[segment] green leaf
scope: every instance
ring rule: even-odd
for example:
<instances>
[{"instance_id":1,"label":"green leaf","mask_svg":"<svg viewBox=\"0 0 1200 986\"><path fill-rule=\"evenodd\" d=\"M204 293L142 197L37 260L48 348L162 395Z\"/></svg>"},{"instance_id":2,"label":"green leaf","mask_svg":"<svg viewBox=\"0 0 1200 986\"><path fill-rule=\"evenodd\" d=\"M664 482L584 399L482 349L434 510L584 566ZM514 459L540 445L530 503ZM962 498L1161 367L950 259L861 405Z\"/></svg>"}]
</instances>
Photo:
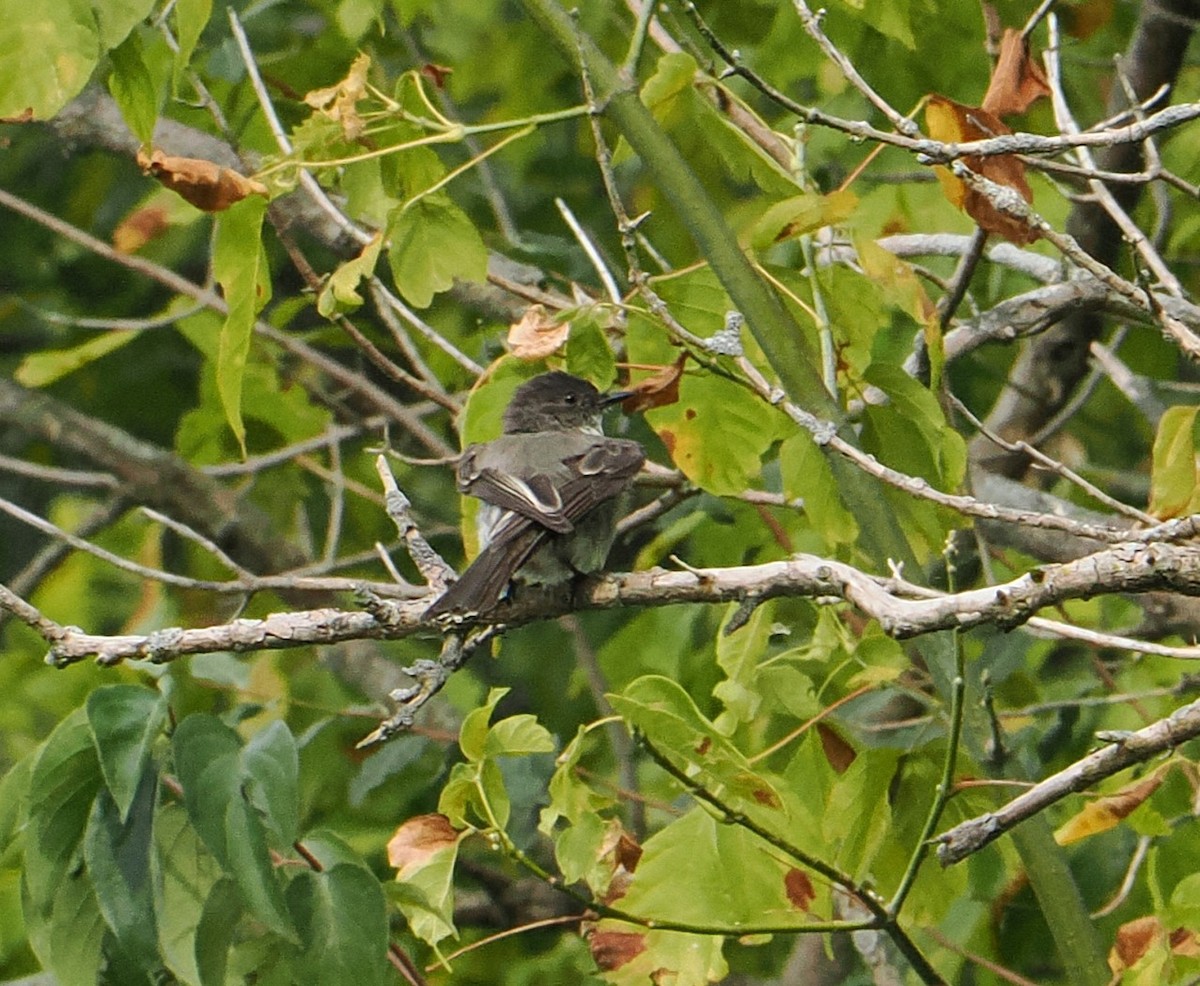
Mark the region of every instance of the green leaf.
<instances>
[{"instance_id":1,"label":"green leaf","mask_svg":"<svg viewBox=\"0 0 1200 986\"><path fill-rule=\"evenodd\" d=\"M108 791L101 791L94 803L84 842L85 859L101 912L126 957L142 970L151 973L163 968L158 949L156 920L151 875L151 856L154 810L157 792L157 774L147 763L131 804L122 810Z\"/></svg>"},{"instance_id":2,"label":"green leaf","mask_svg":"<svg viewBox=\"0 0 1200 986\"><path fill-rule=\"evenodd\" d=\"M396 883L389 887L389 895L403 914L413 934L430 945L435 945L446 937L457 934L453 921L454 913L454 870L461 839L428 854L420 863L410 864L397 872Z\"/></svg>"},{"instance_id":3,"label":"green leaf","mask_svg":"<svg viewBox=\"0 0 1200 986\"><path fill-rule=\"evenodd\" d=\"M254 735L246 745L242 753L242 771L251 782L249 795L263 811L264 820L281 848L289 846L296 840L299 821L298 789L299 771L299 758L295 740L285 723L275 721Z\"/></svg>"},{"instance_id":4,"label":"green leaf","mask_svg":"<svg viewBox=\"0 0 1200 986\"><path fill-rule=\"evenodd\" d=\"M342 264L336 269L322 288L317 301L318 312L326 318L355 310L363 304L363 299L357 289L360 281L370 278L374 273L383 241L381 234L376 234L363 248L358 256Z\"/></svg>"},{"instance_id":5,"label":"green leaf","mask_svg":"<svg viewBox=\"0 0 1200 986\"><path fill-rule=\"evenodd\" d=\"M212 0L176 0L173 9L177 47L175 58L173 89L178 90L183 72L187 68L200 37L211 16L212 8Z\"/></svg>"},{"instance_id":6,"label":"green leaf","mask_svg":"<svg viewBox=\"0 0 1200 986\"><path fill-rule=\"evenodd\" d=\"M880 418L893 414L899 419L892 425L893 431L904 430L910 435L907 441L887 443L892 454L880 456L885 461L925 478L942 490L952 491L962 483L966 469L966 446L962 436L948 425L936 397L899 367L873 363L863 376L866 382L883 390L890 399L890 406L885 408L869 408L868 413L878 422Z\"/></svg>"},{"instance_id":7,"label":"green leaf","mask_svg":"<svg viewBox=\"0 0 1200 986\"><path fill-rule=\"evenodd\" d=\"M162 695L147 688L130 685L111 685L96 689L89 694L86 704L87 717L105 783L117 806L123 823L149 763L151 746L162 730L167 718L166 702Z\"/></svg>"},{"instance_id":8,"label":"green leaf","mask_svg":"<svg viewBox=\"0 0 1200 986\"><path fill-rule=\"evenodd\" d=\"M511 690L507 688L491 688L484 704L466 715L460 728L459 743L464 756L470 761L477 762L484 758L486 752L486 743L490 719L498 703Z\"/></svg>"},{"instance_id":9,"label":"green leaf","mask_svg":"<svg viewBox=\"0 0 1200 986\"><path fill-rule=\"evenodd\" d=\"M1164 520L1189 513L1198 489L1196 426L1199 406L1174 406L1167 409L1160 419L1153 447L1149 512Z\"/></svg>"},{"instance_id":10,"label":"green leaf","mask_svg":"<svg viewBox=\"0 0 1200 986\"><path fill-rule=\"evenodd\" d=\"M243 913L242 902L235 883L227 877L214 883L204 902L195 930L195 953L194 960L201 986L224 986L230 949L233 943L235 931Z\"/></svg>"},{"instance_id":11,"label":"green leaf","mask_svg":"<svg viewBox=\"0 0 1200 986\"><path fill-rule=\"evenodd\" d=\"M303 871L288 886L287 901L304 944L303 959L307 982L319 986L341 986L348 983L357 986L383 986L394 981L387 961L388 931L384 894L377 879L361 865L339 864L319 872Z\"/></svg>"},{"instance_id":12,"label":"green leaf","mask_svg":"<svg viewBox=\"0 0 1200 986\"><path fill-rule=\"evenodd\" d=\"M887 811L861 811L861 805L877 800L881 792L886 792L895 773L898 754L895 750L870 749L861 751L844 773L835 781L829 798L824 807L824 835L829 845L837 847L837 858L855 877L861 877L870 871L871 862L887 835L892 822Z\"/></svg>"},{"instance_id":13,"label":"green leaf","mask_svg":"<svg viewBox=\"0 0 1200 986\"><path fill-rule=\"evenodd\" d=\"M28 810L29 788L36 753L31 753L22 758L8 770L0 781L0 857L5 854L26 823Z\"/></svg>"},{"instance_id":14,"label":"green leaf","mask_svg":"<svg viewBox=\"0 0 1200 986\"><path fill-rule=\"evenodd\" d=\"M725 632L729 621L741 611L740 603L730 604L716 638L716 650L717 662L727 677L713 689L713 696L723 703L726 710L715 722L716 729L729 736L739 724L752 721L758 713L763 697L756 683L759 664L765 659L772 629L774 607L769 603L756 608L749 620L732 633Z\"/></svg>"},{"instance_id":15,"label":"green leaf","mask_svg":"<svg viewBox=\"0 0 1200 986\"><path fill-rule=\"evenodd\" d=\"M106 930L90 880L80 867L67 875L57 887L44 912L31 912L27 907L25 918L31 946L45 969L52 973L58 986L94 986L99 982Z\"/></svg>"},{"instance_id":16,"label":"green leaf","mask_svg":"<svg viewBox=\"0 0 1200 986\"><path fill-rule=\"evenodd\" d=\"M724 801L732 809L750 815L777 831L786 831L790 810L781 788L764 772L757 771L737 748L699 710L690 696L678 683L661 676L644 676L631 683L621 695L610 696L613 707L634 728L641 731L653 746L701 783L721 789Z\"/></svg>"},{"instance_id":17,"label":"green leaf","mask_svg":"<svg viewBox=\"0 0 1200 986\"><path fill-rule=\"evenodd\" d=\"M287 910L282 889L269 852L265 829L256 811L241 797L230 799L226 807L224 820L228 857L228 871L233 877L250 912L271 930L292 941L297 941L296 932Z\"/></svg>"},{"instance_id":18,"label":"green leaf","mask_svg":"<svg viewBox=\"0 0 1200 986\"><path fill-rule=\"evenodd\" d=\"M148 15L154 5L154 0L111 0L94 6L91 0L58 0L52 3L37 3L26 0L0 0L0 81L0 117L18 117L29 110L35 119L48 119L84 89L103 52L119 45L136 23Z\"/></svg>"},{"instance_id":19,"label":"green leaf","mask_svg":"<svg viewBox=\"0 0 1200 986\"><path fill-rule=\"evenodd\" d=\"M578 882L591 874L602 854L602 848L609 831L608 824L598 814L588 813L580 816L577 822L564 829L555 841L555 859L565 884L570 885Z\"/></svg>"},{"instance_id":20,"label":"green leaf","mask_svg":"<svg viewBox=\"0 0 1200 986\"><path fill-rule=\"evenodd\" d=\"M222 875L220 864L206 849L189 823L184 808L174 804L166 804L160 808L154 822L155 848L155 908L158 924L160 949L164 961L177 978L186 983L198 983L203 978L196 962L201 952L199 938L206 899ZM233 890L233 903L222 907L222 916L235 923L241 911L240 901Z\"/></svg>"},{"instance_id":21,"label":"green leaf","mask_svg":"<svg viewBox=\"0 0 1200 986\"><path fill-rule=\"evenodd\" d=\"M174 759L188 815L198 834L236 883L249 910L270 929L294 941L295 936L268 847L266 830L257 809L247 801L246 787L256 788L271 813L269 823L276 834L295 830L296 773L294 741L283 725L284 737L276 726L268 727L256 746L243 749L239 735L211 715L195 714L182 720L173 737Z\"/></svg>"},{"instance_id":22,"label":"green leaf","mask_svg":"<svg viewBox=\"0 0 1200 986\"><path fill-rule=\"evenodd\" d=\"M153 10L155 5L154 0L92 0L91 6L99 29L99 39L102 49L109 50L119 45L136 25L147 18Z\"/></svg>"},{"instance_id":23,"label":"green leaf","mask_svg":"<svg viewBox=\"0 0 1200 986\"><path fill-rule=\"evenodd\" d=\"M817 230L823 227L843 222L853 214L858 204L857 196L849 190L839 190L826 195L811 193L802 194L771 204L750 231L751 245L757 250L763 250L778 242Z\"/></svg>"},{"instance_id":24,"label":"green leaf","mask_svg":"<svg viewBox=\"0 0 1200 986\"><path fill-rule=\"evenodd\" d=\"M760 485L761 458L775 440L780 424L779 413L733 382L715 374L695 373L682 377L679 403L647 411L645 418L659 435L675 463L688 478L705 490L717 495L737 494Z\"/></svg>"},{"instance_id":25,"label":"green leaf","mask_svg":"<svg viewBox=\"0 0 1200 986\"><path fill-rule=\"evenodd\" d=\"M36 910L48 914L67 875L78 863L93 801L102 784L102 775L84 711L80 708L67 717L53 732L34 761L30 777L28 823L25 833L25 879L29 901Z\"/></svg>"},{"instance_id":26,"label":"green leaf","mask_svg":"<svg viewBox=\"0 0 1200 986\"><path fill-rule=\"evenodd\" d=\"M117 104L129 128L142 144L151 145L159 108L157 85L143 56L141 41L137 33L132 33L110 53L112 66L108 81L109 90Z\"/></svg>"},{"instance_id":27,"label":"green leaf","mask_svg":"<svg viewBox=\"0 0 1200 986\"><path fill-rule=\"evenodd\" d=\"M250 195L217 216L213 253L213 271L230 309L221 329L216 365L218 390L227 421L245 455L245 430L242 413L242 386L256 316L271 297L271 283L261 239L261 229L267 206L267 200L261 195Z\"/></svg>"},{"instance_id":28,"label":"green leaf","mask_svg":"<svg viewBox=\"0 0 1200 986\"><path fill-rule=\"evenodd\" d=\"M467 216L445 194L435 193L392 211L388 228L389 260L397 289L414 307L427 308L436 294L448 290L456 280L483 282L487 272L487 251L478 232Z\"/></svg>"},{"instance_id":29,"label":"green leaf","mask_svg":"<svg viewBox=\"0 0 1200 986\"><path fill-rule=\"evenodd\" d=\"M506 788L503 774L497 761L493 759L486 759L479 765L480 783L482 790L480 806L482 817L493 823L496 829L506 830L511 814L511 801Z\"/></svg>"},{"instance_id":30,"label":"green leaf","mask_svg":"<svg viewBox=\"0 0 1200 986\"><path fill-rule=\"evenodd\" d=\"M799 431L780 445L779 462L784 495L788 499L803 499L805 513L814 531L819 533L828 547L834 549L842 545L854 543L858 535L858 526L854 516L843 505L837 483L827 458L807 432Z\"/></svg>"},{"instance_id":31,"label":"green leaf","mask_svg":"<svg viewBox=\"0 0 1200 986\"><path fill-rule=\"evenodd\" d=\"M786 879L795 866L778 857L780 852L740 825L721 824L710 812L696 807L659 830L645 842L641 859L620 905L623 909L643 917L670 916L675 920L696 924L735 927L740 924L802 924L809 916L788 899ZM678 879L681 873L687 873L687 880Z\"/></svg>"},{"instance_id":32,"label":"green leaf","mask_svg":"<svg viewBox=\"0 0 1200 986\"><path fill-rule=\"evenodd\" d=\"M592 381L602 392L611 387L616 378L616 360L597 313L582 314L572 320L566 348L566 368L568 372Z\"/></svg>"},{"instance_id":33,"label":"green leaf","mask_svg":"<svg viewBox=\"0 0 1200 986\"><path fill-rule=\"evenodd\" d=\"M555 747L554 738L547 729L539 724L535 716L528 714L520 714L497 722L488 732L485 743L486 756L517 755L554 752Z\"/></svg>"},{"instance_id":34,"label":"green leaf","mask_svg":"<svg viewBox=\"0 0 1200 986\"><path fill-rule=\"evenodd\" d=\"M127 345L141 334L141 330L112 330L95 336L76 346L60 350L47 350L31 353L22 360L14 375L17 381L27 387L34 388L47 386L85 366Z\"/></svg>"},{"instance_id":35,"label":"green leaf","mask_svg":"<svg viewBox=\"0 0 1200 986\"><path fill-rule=\"evenodd\" d=\"M218 860L228 869L230 858L227 852L225 818L228 806L234 800L241 800L241 776L240 763L242 744L237 734L217 718L203 714L194 714L183 719L171 739L176 773L183 790L184 803L189 818L203 842Z\"/></svg>"}]
</instances>

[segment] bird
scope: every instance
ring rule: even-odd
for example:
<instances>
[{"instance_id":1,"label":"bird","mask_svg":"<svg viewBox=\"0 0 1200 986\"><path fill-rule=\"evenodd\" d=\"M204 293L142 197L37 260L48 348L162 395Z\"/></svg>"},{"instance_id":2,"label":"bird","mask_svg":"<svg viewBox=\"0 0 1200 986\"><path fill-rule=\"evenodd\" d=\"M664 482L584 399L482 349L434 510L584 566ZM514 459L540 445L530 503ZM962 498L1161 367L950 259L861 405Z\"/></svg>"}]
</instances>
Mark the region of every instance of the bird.
<instances>
[{"instance_id":1,"label":"bird","mask_svg":"<svg viewBox=\"0 0 1200 986\"><path fill-rule=\"evenodd\" d=\"M459 578L424 612L425 619L487 615L505 598L511 584L556 585L602 569L613 541L620 500L645 462L645 452L637 441L605 437L600 420L604 409L630 396L629 392L601 393L590 382L559 370L537 375L517 388L503 415L503 435L492 441L467 447L456 470L458 491L483 501L477 516L480 553Z\"/></svg>"}]
</instances>

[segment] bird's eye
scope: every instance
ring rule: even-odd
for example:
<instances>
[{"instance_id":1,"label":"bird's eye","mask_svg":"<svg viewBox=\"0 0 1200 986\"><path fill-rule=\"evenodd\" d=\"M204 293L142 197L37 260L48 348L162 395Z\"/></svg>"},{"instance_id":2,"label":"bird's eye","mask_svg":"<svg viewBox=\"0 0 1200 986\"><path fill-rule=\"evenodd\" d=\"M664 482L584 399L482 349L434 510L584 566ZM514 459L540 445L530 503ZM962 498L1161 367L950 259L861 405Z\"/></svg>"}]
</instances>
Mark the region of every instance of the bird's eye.
<instances>
[{"instance_id":1,"label":"bird's eye","mask_svg":"<svg viewBox=\"0 0 1200 986\"><path fill-rule=\"evenodd\" d=\"M567 394L564 399L567 404L574 404L576 401L576 395L572 394Z\"/></svg>"}]
</instances>

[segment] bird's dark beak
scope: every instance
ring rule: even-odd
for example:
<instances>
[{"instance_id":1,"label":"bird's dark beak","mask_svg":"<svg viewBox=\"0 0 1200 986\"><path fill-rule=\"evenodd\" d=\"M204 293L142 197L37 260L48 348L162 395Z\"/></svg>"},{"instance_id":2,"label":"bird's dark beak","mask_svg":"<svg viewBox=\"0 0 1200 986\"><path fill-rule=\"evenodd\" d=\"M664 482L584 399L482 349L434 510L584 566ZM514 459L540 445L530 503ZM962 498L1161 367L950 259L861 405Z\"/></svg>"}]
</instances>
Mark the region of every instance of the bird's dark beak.
<instances>
[{"instance_id":1,"label":"bird's dark beak","mask_svg":"<svg viewBox=\"0 0 1200 986\"><path fill-rule=\"evenodd\" d=\"M625 400L634 395L634 391L618 391L616 392L611 392L601 395L600 401L601 407L607 407Z\"/></svg>"}]
</instances>

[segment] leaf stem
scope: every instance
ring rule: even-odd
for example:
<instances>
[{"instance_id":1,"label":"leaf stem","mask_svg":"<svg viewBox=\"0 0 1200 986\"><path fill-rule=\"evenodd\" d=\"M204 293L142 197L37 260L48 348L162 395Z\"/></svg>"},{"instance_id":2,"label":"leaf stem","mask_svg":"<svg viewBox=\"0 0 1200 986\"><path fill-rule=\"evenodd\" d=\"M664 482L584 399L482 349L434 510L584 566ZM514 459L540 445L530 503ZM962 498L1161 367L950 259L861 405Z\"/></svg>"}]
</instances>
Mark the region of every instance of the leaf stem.
<instances>
[{"instance_id":1,"label":"leaf stem","mask_svg":"<svg viewBox=\"0 0 1200 986\"><path fill-rule=\"evenodd\" d=\"M859 927L877 928L887 934L926 986L945 986L945 981L937 972L915 943L898 924L895 917L875 892L861 885L846 873L797 847L726 804L678 767L643 736L643 744L651 758L682 785L694 797L719 811L729 823L743 827L798 863L819 873L846 890L872 914L872 920Z\"/></svg>"}]
</instances>

